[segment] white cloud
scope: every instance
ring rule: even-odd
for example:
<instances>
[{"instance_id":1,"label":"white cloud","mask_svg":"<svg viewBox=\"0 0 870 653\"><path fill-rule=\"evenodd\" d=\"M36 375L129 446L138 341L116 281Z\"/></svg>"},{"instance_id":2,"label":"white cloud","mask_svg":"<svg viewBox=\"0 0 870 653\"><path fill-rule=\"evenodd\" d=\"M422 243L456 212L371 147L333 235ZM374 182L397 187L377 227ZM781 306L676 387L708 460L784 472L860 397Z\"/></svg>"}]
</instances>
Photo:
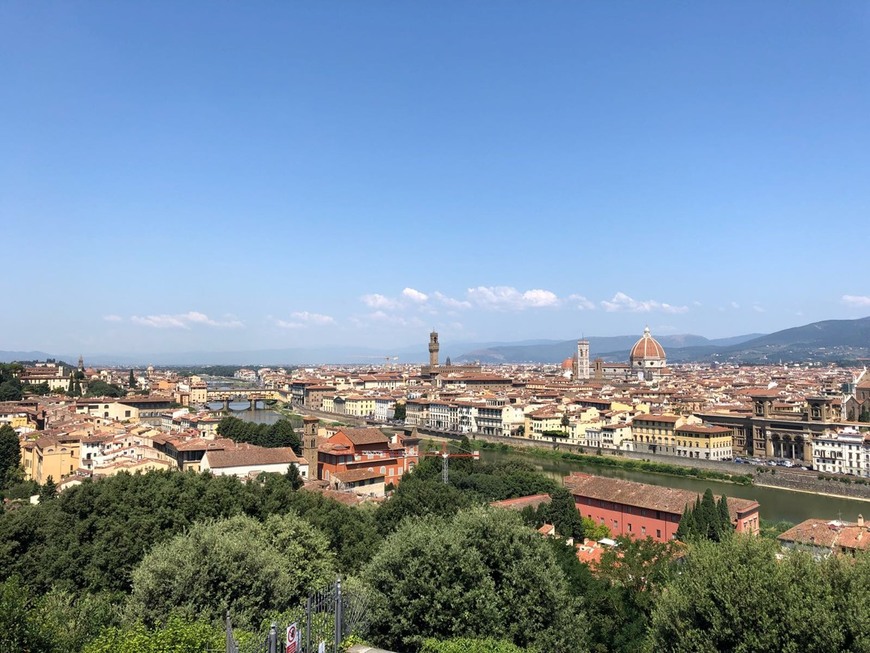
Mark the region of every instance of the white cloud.
<instances>
[{"instance_id":1,"label":"white cloud","mask_svg":"<svg viewBox=\"0 0 870 653\"><path fill-rule=\"evenodd\" d=\"M325 326L335 324L335 319L331 316L305 311L291 313L292 321L287 321L278 319L274 321L278 327L291 329L300 328L307 326Z\"/></svg>"},{"instance_id":2,"label":"white cloud","mask_svg":"<svg viewBox=\"0 0 870 653\"><path fill-rule=\"evenodd\" d=\"M758 304L754 304L753 306L753 310L758 313L763 313L766 311L765 310L762 306Z\"/></svg>"},{"instance_id":3,"label":"white cloud","mask_svg":"<svg viewBox=\"0 0 870 653\"><path fill-rule=\"evenodd\" d=\"M189 329L191 325L202 325L223 328L239 328L245 326L242 322L230 316L222 321L209 318L206 314L195 311L190 311L186 313L170 315L166 314L139 316L134 315L129 320L134 323L155 328L174 328Z\"/></svg>"},{"instance_id":4,"label":"white cloud","mask_svg":"<svg viewBox=\"0 0 870 653\"><path fill-rule=\"evenodd\" d=\"M402 292L402 296L416 303L424 303L428 300L428 296L424 293L412 288L406 287Z\"/></svg>"},{"instance_id":5,"label":"white cloud","mask_svg":"<svg viewBox=\"0 0 870 653\"><path fill-rule=\"evenodd\" d=\"M106 315L101 318L105 321L110 322L119 322L123 321L123 318L117 315L111 314L110 315Z\"/></svg>"},{"instance_id":6,"label":"white cloud","mask_svg":"<svg viewBox=\"0 0 870 653\"><path fill-rule=\"evenodd\" d=\"M471 308L471 302L464 300L460 300L449 297L440 292L437 291L432 294L434 298L445 306L452 309L464 309Z\"/></svg>"},{"instance_id":7,"label":"white cloud","mask_svg":"<svg viewBox=\"0 0 870 653\"><path fill-rule=\"evenodd\" d=\"M383 295L377 293L362 295L361 299L364 304L370 308L378 309L393 308L397 306L398 302Z\"/></svg>"},{"instance_id":8,"label":"white cloud","mask_svg":"<svg viewBox=\"0 0 870 653\"><path fill-rule=\"evenodd\" d=\"M858 308L863 308L870 307L870 296L842 295L841 301L846 305Z\"/></svg>"},{"instance_id":9,"label":"white cloud","mask_svg":"<svg viewBox=\"0 0 870 653\"><path fill-rule=\"evenodd\" d=\"M679 313L684 313L689 310L687 306L675 306L655 300L636 300L621 292L617 292L611 300L601 302L602 307L608 312L618 312L622 311L631 312L661 312L674 314Z\"/></svg>"},{"instance_id":10,"label":"white cloud","mask_svg":"<svg viewBox=\"0 0 870 653\"><path fill-rule=\"evenodd\" d=\"M478 307L495 310L523 310L527 308L552 307L559 304L559 298L551 291L540 289L533 289L521 293L516 288L504 286L478 286L467 291L469 301Z\"/></svg>"},{"instance_id":11,"label":"white cloud","mask_svg":"<svg viewBox=\"0 0 870 653\"><path fill-rule=\"evenodd\" d=\"M568 296L568 301L575 304L577 309L582 310L595 310L596 307L594 303L582 295L577 294L573 294Z\"/></svg>"},{"instance_id":12,"label":"white cloud","mask_svg":"<svg viewBox=\"0 0 870 653\"><path fill-rule=\"evenodd\" d=\"M739 309L740 307L740 306L736 301L732 301L730 305L732 309Z\"/></svg>"},{"instance_id":13,"label":"white cloud","mask_svg":"<svg viewBox=\"0 0 870 653\"><path fill-rule=\"evenodd\" d=\"M311 324L320 326L325 325L334 324L335 320L332 316L304 311L302 312L295 312L291 314L291 317Z\"/></svg>"}]
</instances>

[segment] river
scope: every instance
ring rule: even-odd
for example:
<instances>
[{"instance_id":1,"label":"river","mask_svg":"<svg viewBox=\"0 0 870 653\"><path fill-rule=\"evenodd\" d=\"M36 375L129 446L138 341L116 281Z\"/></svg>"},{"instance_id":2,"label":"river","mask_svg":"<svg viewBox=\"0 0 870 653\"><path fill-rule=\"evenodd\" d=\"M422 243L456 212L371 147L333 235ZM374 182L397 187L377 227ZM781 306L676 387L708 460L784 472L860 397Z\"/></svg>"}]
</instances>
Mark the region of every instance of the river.
<instances>
[{"instance_id":1,"label":"river","mask_svg":"<svg viewBox=\"0 0 870 653\"><path fill-rule=\"evenodd\" d=\"M676 477L610 467L595 467L574 462L537 458L521 454L484 450L480 454L483 460L494 462L511 459L523 460L533 465L545 474L559 481L573 471L618 478L655 485L686 489L702 493L709 487L715 494L755 500L759 502L761 518L770 521L785 521L797 523L809 518L856 520L859 513L870 517L870 502L840 497L832 497L758 486L743 486L729 483L685 477Z\"/></svg>"}]
</instances>

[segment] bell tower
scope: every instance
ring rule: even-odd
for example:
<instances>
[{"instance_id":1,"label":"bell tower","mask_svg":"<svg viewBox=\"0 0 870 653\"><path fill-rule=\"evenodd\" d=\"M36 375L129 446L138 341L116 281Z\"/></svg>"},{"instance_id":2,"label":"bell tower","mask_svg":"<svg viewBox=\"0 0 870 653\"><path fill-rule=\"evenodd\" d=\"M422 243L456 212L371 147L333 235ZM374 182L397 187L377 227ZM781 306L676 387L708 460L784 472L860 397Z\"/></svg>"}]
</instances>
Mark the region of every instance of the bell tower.
<instances>
[{"instance_id":1,"label":"bell tower","mask_svg":"<svg viewBox=\"0 0 870 653\"><path fill-rule=\"evenodd\" d=\"M576 365L575 374L575 380L588 380L590 377L589 341L585 339L580 339L577 343Z\"/></svg>"},{"instance_id":2,"label":"bell tower","mask_svg":"<svg viewBox=\"0 0 870 653\"><path fill-rule=\"evenodd\" d=\"M302 439L303 457L307 460L309 467L309 476L308 480L319 480L318 451L317 437L319 420L315 417L311 416L303 416L303 435Z\"/></svg>"},{"instance_id":3,"label":"bell tower","mask_svg":"<svg viewBox=\"0 0 870 653\"><path fill-rule=\"evenodd\" d=\"M439 366L439 348L438 333L434 330L430 333L429 346L429 365L431 369Z\"/></svg>"}]
</instances>

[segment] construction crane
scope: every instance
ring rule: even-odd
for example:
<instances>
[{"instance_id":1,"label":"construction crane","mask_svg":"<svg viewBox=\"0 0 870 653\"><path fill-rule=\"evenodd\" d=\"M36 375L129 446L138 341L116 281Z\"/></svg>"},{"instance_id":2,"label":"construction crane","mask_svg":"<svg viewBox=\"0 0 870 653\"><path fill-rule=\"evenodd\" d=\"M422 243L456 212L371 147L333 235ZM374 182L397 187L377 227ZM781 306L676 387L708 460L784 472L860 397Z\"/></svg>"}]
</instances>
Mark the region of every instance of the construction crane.
<instances>
[{"instance_id":1,"label":"construction crane","mask_svg":"<svg viewBox=\"0 0 870 653\"><path fill-rule=\"evenodd\" d=\"M437 452L428 452L424 454L424 456L433 457L440 457L442 460L442 481L445 485L449 483L448 468L449 470L449 458L470 458L476 460L480 460L480 455L479 451L474 451L470 453L449 453L447 447L447 442L442 443L441 451Z\"/></svg>"}]
</instances>

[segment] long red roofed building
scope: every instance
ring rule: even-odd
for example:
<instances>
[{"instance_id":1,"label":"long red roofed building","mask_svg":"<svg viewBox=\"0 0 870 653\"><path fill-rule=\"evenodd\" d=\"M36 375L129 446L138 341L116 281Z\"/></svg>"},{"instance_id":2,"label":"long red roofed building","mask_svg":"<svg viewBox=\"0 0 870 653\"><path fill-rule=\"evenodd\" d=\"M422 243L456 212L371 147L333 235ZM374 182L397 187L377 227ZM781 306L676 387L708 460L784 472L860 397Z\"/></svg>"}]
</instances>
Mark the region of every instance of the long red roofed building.
<instances>
[{"instance_id":1,"label":"long red roofed building","mask_svg":"<svg viewBox=\"0 0 870 653\"><path fill-rule=\"evenodd\" d=\"M564 479L564 484L574 496L575 504L581 515L609 528L613 536L650 537L658 541L665 542L674 538L682 515L687 506L693 506L700 495L693 491L653 485L576 472ZM757 534L759 530L759 506L758 501L729 497L727 501L732 523L737 532Z\"/></svg>"}]
</instances>

